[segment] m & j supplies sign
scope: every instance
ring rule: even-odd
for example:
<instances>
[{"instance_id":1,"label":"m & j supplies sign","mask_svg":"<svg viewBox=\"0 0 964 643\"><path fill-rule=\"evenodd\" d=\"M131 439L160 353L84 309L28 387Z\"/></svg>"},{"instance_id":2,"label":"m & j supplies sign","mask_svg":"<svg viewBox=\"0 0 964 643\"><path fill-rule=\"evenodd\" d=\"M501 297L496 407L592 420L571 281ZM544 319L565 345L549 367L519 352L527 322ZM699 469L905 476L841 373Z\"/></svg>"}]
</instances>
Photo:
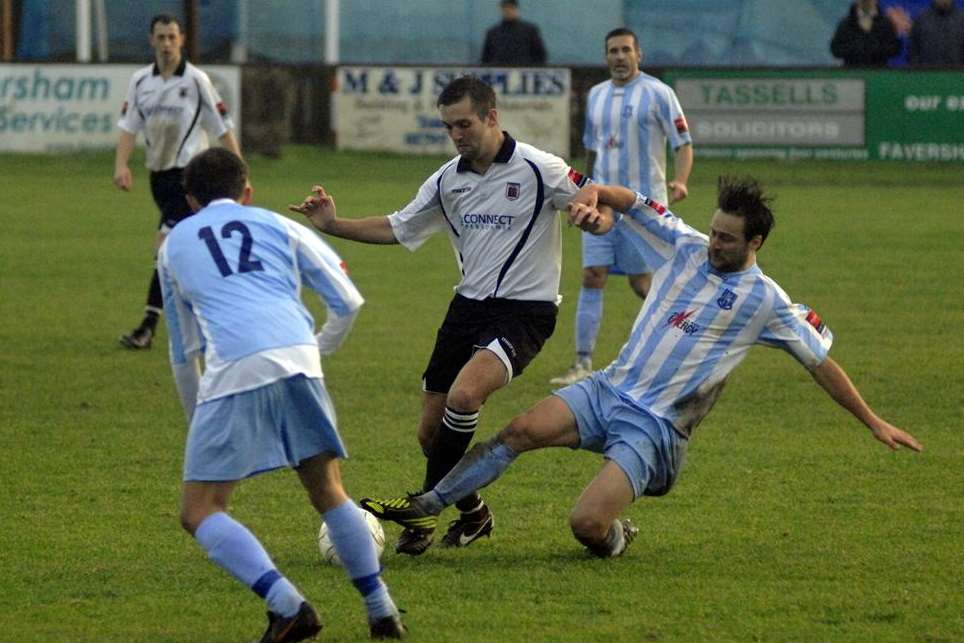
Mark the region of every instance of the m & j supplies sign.
<instances>
[{"instance_id":1,"label":"m & j supplies sign","mask_svg":"<svg viewBox=\"0 0 964 643\"><path fill-rule=\"evenodd\" d=\"M515 138L565 158L569 156L571 75L567 68L471 68L346 66L338 68L334 104L333 124L338 149L394 151L408 153L455 154L454 149L436 107L437 96L448 82L463 74L472 74L489 83L495 89L500 126Z\"/></svg>"}]
</instances>

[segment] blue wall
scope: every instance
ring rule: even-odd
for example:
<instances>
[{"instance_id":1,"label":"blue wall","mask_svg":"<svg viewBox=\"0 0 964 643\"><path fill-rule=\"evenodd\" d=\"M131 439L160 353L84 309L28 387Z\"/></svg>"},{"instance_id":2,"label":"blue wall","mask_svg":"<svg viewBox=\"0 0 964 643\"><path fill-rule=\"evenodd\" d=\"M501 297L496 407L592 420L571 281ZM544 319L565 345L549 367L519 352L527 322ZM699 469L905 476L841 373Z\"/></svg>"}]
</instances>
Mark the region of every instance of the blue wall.
<instances>
[{"instance_id":1,"label":"blue wall","mask_svg":"<svg viewBox=\"0 0 964 643\"><path fill-rule=\"evenodd\" d=\"M613 27L625 25L637 31L646 56L644 64L657 65L758 65L815 66L836 64L829 52L829 42L838 21L848 10L845 0L595 0L586 3L567 0L521 0L523 18L538 24L548 48L550 64L574 66L603 64L603 36ZM347 63L444 64L471 64L477 61L486 29L500 19L497 0L341 0L341 60ZM247 28L249 59L296 63L321 62L325 45L325 0L201 0L202 61L227 61L232 42ZM21 60L68 60L74 58L74 0L24 0L17 56ZM110 59L114 61L147 61L152 55L146 39L150 17L162 11L181 16L183 0L145 0L137 2L107 2ZM899 4L914 17L930 0L881 0L881 8Z\"/></svg>"}]
</instances>

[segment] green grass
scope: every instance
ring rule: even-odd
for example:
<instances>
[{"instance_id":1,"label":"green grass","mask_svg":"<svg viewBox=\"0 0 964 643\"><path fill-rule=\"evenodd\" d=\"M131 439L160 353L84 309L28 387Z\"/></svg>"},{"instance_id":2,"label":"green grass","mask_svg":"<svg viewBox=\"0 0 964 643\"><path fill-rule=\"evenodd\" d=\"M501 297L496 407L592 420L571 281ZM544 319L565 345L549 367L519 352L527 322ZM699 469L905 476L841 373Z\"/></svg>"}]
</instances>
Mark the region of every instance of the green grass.
<instances>
[{"instance_id":1,"label":"green grass","mask_svg":"<svg viewBox=\"0 0 964 643\"><path fill-rule=\"evenodd\" d=\"M960 166L711 162L697 159L690 197L676 210L704 230L713 208L716 176L721 172L754 173L777 193L777 226L761 254L761 266L797 300L815 307L836 334L834 354L878 412L922 439L924 453L889 452L823 394L791 357L761 347L737 370L717 407L696 432L682 477L669 497L642 500L627 511L643 531L625 557L608 562L588 558L567 532L568 509L601 464L596 455L553 449L524 456L486 495L498 519L494 537L462 551L433 550L417 560L385 553L386 576L417 641L675 641L679 640L948 641L963 640L964 444L961 413L964 378L964 187ZM115 338L138 320L149 274L155 213L142 168L129 195L112 188L110 153L60 157L0 156L3 234L0 238L0 520L0 641L239 641L253 639L264 623L260 600L212 565L176 522L184 428L162 342L146 354L117 349ZM404 250L334 241L368 302L347 345L324 365L351 458L342 469L351 494L386 494L418 486L423 461L415 442L421 373L458 274L451 250L440 236L412 255ZM292 473L274 473L244 484L236 494L233 512L259 535L277 562L325 615L327 641L365 638L362 605L340 570L321 563L314 541L318 523ZM349 154L292 146L282 161L252 160L257 203L281 212L318 181L331 190L343 215L382 214L403 206L441 159ZM578 234L567 228L562 308L557 332L525 374L486 405L479 434L485 437L550 391L547 382L571 361L573 313L578 290ZM605 365L623 343L638 306L623 278L611 279L596 364Z\"/></svg>"}]
</instances>

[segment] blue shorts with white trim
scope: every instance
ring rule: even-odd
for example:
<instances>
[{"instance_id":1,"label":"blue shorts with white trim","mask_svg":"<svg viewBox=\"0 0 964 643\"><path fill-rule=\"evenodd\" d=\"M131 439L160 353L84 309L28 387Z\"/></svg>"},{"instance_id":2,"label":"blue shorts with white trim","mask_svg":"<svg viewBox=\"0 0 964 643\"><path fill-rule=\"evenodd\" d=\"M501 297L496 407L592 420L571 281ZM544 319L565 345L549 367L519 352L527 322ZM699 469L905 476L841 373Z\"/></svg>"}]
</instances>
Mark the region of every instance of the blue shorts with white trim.
<instances>
[{"instance_id":1,"label":"blue shorts with white trim","mask_svg":"<svg viewBox=\"0 0 964 643\"><path fill-rule=\"evenodd\" d=\"M282 467L295 467L302 461L322 452L344 459L348 455L337 431L335 412L327 392L319 379L297 375L251 390L202 403L195 410L186 443L183 479L187 481L234 481Z\"/></svg>"},{"instance_id":2,"label":"blue shorts with white trim","mask_svg":"<svg viewBox=\"0 0 964 643\"><path fill-rule=\"evenodd\" d=\"M634 497L664 495L669 492L676 480L685 459L687 440L673 429L670 423L624 400L606 381L601 372L596 372L588 378L553 393L566 403L576 419L580 440L579 449L602 453L606 458L615 462L625 473L633 489Z\"/></svg>"}]
</instances>

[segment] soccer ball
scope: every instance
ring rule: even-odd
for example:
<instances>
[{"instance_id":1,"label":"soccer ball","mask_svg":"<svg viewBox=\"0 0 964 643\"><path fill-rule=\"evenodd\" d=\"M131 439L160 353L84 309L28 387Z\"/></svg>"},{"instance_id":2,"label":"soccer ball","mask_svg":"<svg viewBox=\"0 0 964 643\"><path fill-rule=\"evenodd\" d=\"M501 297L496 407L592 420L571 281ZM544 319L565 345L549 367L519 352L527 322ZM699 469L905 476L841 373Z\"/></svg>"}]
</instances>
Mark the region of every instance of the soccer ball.
<instances>
[{"instance_id":1,"label":"soccer ball","mask_svg":"<svg viewBox=\"0 0 964 643\"><path fill-rule=\"evenodd\" d=\"M323 520L318 536L318 544L321 556L327 563L335 565L342 565L341 561L338 556L329 535L327 524ZM361 510L361 512L373 539L377 555L380 559L384 549L385 539L385 533L378 519L373 515L367 511Z\"/></svg>"}]
</instances>

